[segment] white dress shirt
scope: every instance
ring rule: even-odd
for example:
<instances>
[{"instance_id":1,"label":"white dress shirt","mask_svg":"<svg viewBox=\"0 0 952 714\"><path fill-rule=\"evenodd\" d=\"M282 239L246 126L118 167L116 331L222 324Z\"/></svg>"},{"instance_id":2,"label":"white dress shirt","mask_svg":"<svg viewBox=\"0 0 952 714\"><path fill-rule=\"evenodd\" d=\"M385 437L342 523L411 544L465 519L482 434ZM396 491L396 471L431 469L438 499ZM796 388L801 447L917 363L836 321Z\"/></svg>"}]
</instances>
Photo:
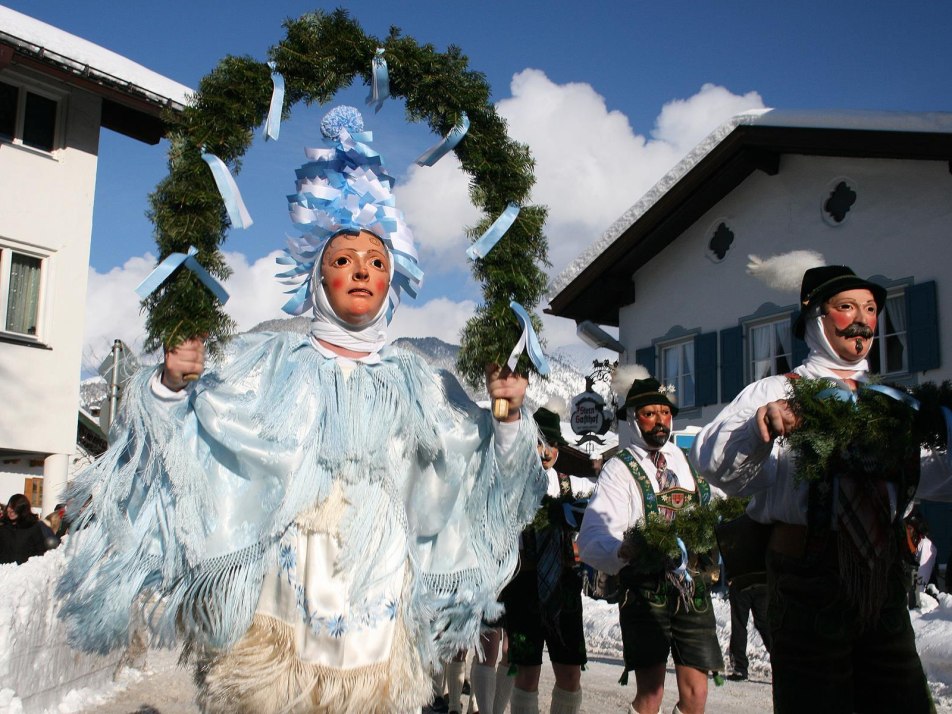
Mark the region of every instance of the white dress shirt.
<instances>
[{"instance_id":1,"label":"white dress shirt","mask_svg":"<svg viewBox=\"0 0 952 714\"><path fill-rule=\"evenodd\" d=\"M690 457L704 478L731 496L751 496L747 512L754 520L763 523L780 522L803 525L807 524L808 483L796 481L796 463L789 447L776 440L763 442L754 416L758 409L770 402L788 398L788 377L772 376L757 381L747 387L708 424L697 435ZM923 450L918 497L939 500L952 500L952 471L946 453ZM828 378L843 388L850 388L830 370L812 363L809 358L793 372L807 378ZM892 511L896 512L896 496L894 484L888 484ZM864 382L865 374L859 373L853 378Z\"/></svg>"}]
</instances>

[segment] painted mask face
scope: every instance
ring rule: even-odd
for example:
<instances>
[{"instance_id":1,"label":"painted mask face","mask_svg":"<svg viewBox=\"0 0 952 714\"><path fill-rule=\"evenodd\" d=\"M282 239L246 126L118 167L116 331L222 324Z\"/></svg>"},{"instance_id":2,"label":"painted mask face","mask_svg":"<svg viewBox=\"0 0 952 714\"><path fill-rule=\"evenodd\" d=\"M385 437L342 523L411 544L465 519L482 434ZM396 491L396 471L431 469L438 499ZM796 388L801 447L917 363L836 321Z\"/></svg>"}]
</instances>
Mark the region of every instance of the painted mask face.
<instances>
[{"instance_id":1,"label":"painted mask face","mask_svg":"<svg viewBox=\"0 0 952 714\"><path fill-rule=\"evenodd\" d=\"M672 422L672 413L669 406L662 404L653 404L639 407L635 413L635 419L645 441L649 446L662 447L667 441L670 434Z\"/></svg>"},{"instance_id":2,"label":"painted mask face","mask_svg":"<svg viewBox=\"0 0 952 714\"><path fill-rule=\"evenodd\" d=\"M857 362L865 358L871 348L877 325L877 306L871 291L863 288L859 288L838 293L824 303L822 321L824 334L833 350L839 357L848 362Z\"/></svg>"},{"instance_id":3,"label":"painted mask face","mask_svg":"<svg viewBox=\"0 0 952 714\"><path fill-rule=\"evenodd\" d=\"M333 238L323 253L321 265L321 276L324 289L329 304L339 318L348 324L359 327L372 321L378 314L387 298L390 281L390 259L387 251L381 240L367 231L362 231L357 235L341 234Z\"/></svg>"}]
</instances>

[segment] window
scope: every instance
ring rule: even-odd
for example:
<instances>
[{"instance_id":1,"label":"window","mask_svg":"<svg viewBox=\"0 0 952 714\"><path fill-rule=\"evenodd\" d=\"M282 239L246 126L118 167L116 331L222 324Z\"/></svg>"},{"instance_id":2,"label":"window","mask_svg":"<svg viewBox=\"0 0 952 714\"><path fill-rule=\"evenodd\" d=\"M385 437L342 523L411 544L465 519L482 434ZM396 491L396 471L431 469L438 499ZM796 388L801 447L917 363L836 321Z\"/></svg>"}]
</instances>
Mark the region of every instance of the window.
<instances>
[{"instance_id":1,"label":"window","mask_svg":"<svg viewBox=\"0 0 952 714\"><path fill-rule=\"evenodd\" d=\"M56 146L56 131L59 103L56 99L8 82L0 82L0 138L43 151L52 152Z\"/></svg>"},{"instance_id":2,"label":"window","mask_svg":"<svg viewBox=\"0 0 952 714\"><path fill-rule=\"evenodd\" d=\"M661 379L662 384L670 384L675 386L675 398L679 408L684 409L694 407L696 402L695 395L695 357L694 339L681 341L677 343L660 346Z\"/></svg>"},{"instance_id":3,"label":"window","mask_svg":"<svg viewBox=\"0 0 952 714\"><path fill-rule=\"evenodd\" d=\"M908 372L908 359L905 291L888 295L885 307L879 317L876 332L876 338L868 357L871 372L883 375L895 374Z\"/></svg>"},{"instance_id":4,"label":"window","mask_svg":"<svg viewBox=\"0 0 952 714\"><path fill-rule=\"evenodd\" d=\"M770 376L786 374L792 370L792 346L790 317L786 315L781 319L747 325L748 359L750 382Z\"/></svg>"},{"instance_id":5,"label":"window","mask_svg":"<svg viewBox=\"0 0 952 714\"><path fill-rule=\"evenodd\" d=\"M2 331L36 338L39 334L38 326L40 315L41 282L44 262L43 258L19 252L0 246L0 315L3 319Z\"/></svg>"}]
</instances>

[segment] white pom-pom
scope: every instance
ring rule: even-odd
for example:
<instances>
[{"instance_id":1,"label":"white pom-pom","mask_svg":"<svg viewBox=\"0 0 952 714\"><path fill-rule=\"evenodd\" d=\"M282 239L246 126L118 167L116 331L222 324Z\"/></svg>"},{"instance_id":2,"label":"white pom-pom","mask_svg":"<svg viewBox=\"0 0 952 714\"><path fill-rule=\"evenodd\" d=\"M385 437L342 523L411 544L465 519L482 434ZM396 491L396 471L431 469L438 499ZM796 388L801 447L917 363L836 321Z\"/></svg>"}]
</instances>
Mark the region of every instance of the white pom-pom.
<instances>
[{"instance_id":1,"label":"white pom-pom","mask_svg":"<svg viewBox=\"0 0 952 714\"><path fill-rule=\"evenodd\" d=\"M825 265L825 258L818 252L806 250L797 250L763 259L755 255L749 255L749 262L747 266L747 272L770 287L780 291L795 293L799 291L804 272L808 269Z\"/></svg>"},{"instance_id":2,"label":"white pom-pom","mask_svg":"<svg viewBox=\"0 0 952 714\"><path fill-rule=\"evenodd\" d=\"M619 365L616 369L612 379L611 388L620 401L624 401L630 388L634 381L649 378L651 375L645 367L639 364L629 364L627 365Z\"/></svg>"},{"instance_id":3,"label":"white pom-pom","mask_svg":"<svg viewBox=\"0 0 952 714\"><path fill-rule=\"evenodd\" d=\"M569 412L568 405L564 398L554 395L552 395L543 406L559 416L562 421L569 421Z\"/></svg>"}]
</instances>

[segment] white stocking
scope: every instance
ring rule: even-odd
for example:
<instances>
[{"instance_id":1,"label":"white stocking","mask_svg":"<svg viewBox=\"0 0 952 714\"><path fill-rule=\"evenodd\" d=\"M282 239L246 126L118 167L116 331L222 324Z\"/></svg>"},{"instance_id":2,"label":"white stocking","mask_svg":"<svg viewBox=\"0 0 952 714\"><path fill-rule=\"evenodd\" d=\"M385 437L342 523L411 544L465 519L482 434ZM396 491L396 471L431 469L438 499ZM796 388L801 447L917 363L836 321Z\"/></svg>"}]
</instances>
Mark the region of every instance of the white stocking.
<instances>
[{"instance_id":1,"label":"white stocking","mask_svg":"<svg viewBox=\"0 0 952 714\"><path fill-rule=\"evenodd\" d=\"M574 692L569 692L560 688L557 686L553 686L550 710L550 714L579 714L581 708L582 698L582 692L581 688Z\"/></svg>"},{"instance_id":2,"label":"white stocking","mask_svg":"<svg viewBox=\"0 0 952 714\"><path fill-rule=\"evenodd\" d=\"M479 714L495 714L494 704L496 696L496 674L493 666L474 662L471 672L470 679L473 694L479 706Z\"/></svg>"}]
</instances>

